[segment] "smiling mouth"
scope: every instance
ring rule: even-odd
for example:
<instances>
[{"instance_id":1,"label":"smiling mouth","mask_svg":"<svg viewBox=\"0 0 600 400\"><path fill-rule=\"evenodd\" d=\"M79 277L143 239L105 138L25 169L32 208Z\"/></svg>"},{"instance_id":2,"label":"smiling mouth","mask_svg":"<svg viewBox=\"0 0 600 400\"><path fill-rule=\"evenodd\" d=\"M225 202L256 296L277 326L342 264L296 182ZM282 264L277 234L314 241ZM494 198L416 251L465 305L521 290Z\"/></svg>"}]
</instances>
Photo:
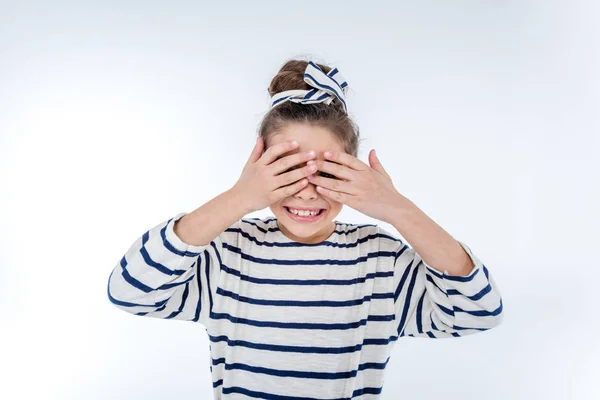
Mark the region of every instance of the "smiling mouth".
<instances>
[{"instance_id":1,"label":"smiling mouth","mask_svg":"<svg viewBox=\"0 0 600 400\"><path fill-rule=\"evenodd\" d=\"M314 222L321 219L321 218L324 214L325 209L320 209L319 212L313 215L302 216L302 215L295 214L291 212L289 207L285 206L283 206L284 209L287 216L293 220L297 221L298 222Z\"/></svg>"},{"instance_id":2,"label":"smiling mouth","mask_svg":"<svg viewBox=\"0 0 600 400\"><path fill-rule=\"evenodd\" d=\"M319 209L318 210L318 211L316 215L320 215L325 209L321 209L323 208ZM283 206L287 211L291 213L292 212L290 208L291 207L285 206ZM296 209L299 210L303 210L301 209Z\"/></svg>"}]
</instances>

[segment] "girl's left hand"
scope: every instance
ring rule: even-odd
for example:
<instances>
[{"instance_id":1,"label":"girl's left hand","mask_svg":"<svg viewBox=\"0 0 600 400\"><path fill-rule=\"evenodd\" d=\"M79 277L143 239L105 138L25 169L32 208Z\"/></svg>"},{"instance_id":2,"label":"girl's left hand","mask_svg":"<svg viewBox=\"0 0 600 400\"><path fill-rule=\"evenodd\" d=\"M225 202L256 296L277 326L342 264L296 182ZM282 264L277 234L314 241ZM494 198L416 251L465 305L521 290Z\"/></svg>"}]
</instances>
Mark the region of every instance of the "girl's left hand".
<instances>
[{"instance_id":1,"label":"girl's left hand","mask_svg":"<svg viewBox=\"0 0 600 400\"><path fill-rule=\"evenodd\" d=\"M337 152L331 152L331 156L325 155L328 161L320 160L313 160L317 167L317 171L322 171L335 177L331 178L314 175L308 177L309 181L317 186L317 191L321 194L330 198L335 201L343 203L364 214L376 219L386 222L390 222L395 212L404 205L410 203L408 199L401 195L395 188L389 174L385 171L374 150L369 153L369 160L370 166L350 154Z\"/></svg>"}]
</instances>

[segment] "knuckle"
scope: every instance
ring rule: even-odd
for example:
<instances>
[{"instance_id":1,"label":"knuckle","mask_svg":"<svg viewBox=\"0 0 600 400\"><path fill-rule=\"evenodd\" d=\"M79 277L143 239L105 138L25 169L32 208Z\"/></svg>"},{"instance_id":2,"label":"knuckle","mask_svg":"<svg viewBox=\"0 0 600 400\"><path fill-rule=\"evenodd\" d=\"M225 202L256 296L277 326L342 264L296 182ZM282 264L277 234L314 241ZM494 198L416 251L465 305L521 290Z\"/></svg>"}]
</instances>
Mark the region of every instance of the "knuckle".
<instances>
[{"instance_id":1,"label":"knuckle","mask_svg":"<svg viewBox=\"0 0 600 400\"><path fill-rule=\"evenodd\" d=\"M289 159L289 157L284 157L278 160L279 164L280 162L281 167L287 169L291 167L292 165L292 160Z\"/></svg>"}]
</instances>

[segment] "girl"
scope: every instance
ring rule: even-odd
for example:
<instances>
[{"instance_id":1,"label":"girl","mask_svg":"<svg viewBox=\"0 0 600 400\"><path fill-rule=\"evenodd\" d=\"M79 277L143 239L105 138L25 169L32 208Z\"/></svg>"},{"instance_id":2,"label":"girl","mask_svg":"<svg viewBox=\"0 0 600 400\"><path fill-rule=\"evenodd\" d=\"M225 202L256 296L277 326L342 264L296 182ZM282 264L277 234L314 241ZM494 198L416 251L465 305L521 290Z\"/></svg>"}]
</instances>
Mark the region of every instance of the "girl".
<instances>
[{"instance_id":1,"label":"girl","mask_svg":"<svg viewBox=\"0 0 600 400\"><path fill-rule=\"evenodd\" d=\"M373 150L368 165L357 159L359 131L346 112L347 83L336 68L299 60L288 60L270 83L271 107L261 124L256 144L236 185L190 213L180 213L150 229L135 241L109 276L108 297L115 306L134 315L200 322L209 336L214 399L378 399L383 391L384 372L394 345L400 337L446 338L468 335L497 326L502 320L502 298L489 272L467 245L454 239L397 190ZM335 219L344 204L395 227L412 247L376 225L344 223ZM243 217L268 206L275 217L259 219Z\"/></svg>"}]
</instances>

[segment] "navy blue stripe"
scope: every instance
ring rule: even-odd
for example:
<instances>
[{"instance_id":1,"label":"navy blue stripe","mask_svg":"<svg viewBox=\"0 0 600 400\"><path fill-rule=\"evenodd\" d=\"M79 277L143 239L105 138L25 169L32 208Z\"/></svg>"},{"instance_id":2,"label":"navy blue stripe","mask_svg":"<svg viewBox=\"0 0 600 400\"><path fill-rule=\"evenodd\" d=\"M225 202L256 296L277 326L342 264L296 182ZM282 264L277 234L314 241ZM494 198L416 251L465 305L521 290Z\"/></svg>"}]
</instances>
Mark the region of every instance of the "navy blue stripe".
<instances>
[{"instance_id":1,"label":"navy blue stripe","mask_svg":"<svg viewBox=\"0 0 600 400\"><path fill-rule=\"evenodd\" d=\"M482 310L468 311L470 310L464 310L458 307L454 307L455 311L462 312L463 312L467 314L480 317L495 316L499 315L502 313L503 307L502 299L500 299L500 303L499 307L492 311Z\"/></svg>"},{"instance_id":2,"label":"navy blue stripe","mask_svg":"<svg viewBox=\"0 0 600 400\"><path fill-rule=\"evenodd\" d=\"M416 278L417 277L420 263L414 269L409 286L407 290L407 293L405 297L403 310L401 318L397 329L399 336L403 335L400 333L404 331L404 325L406 321L408 314L408 310L410 305L410 301L412 297L412 293L415 286Z\"/></svg>"},{"instance_id":3,"label":"navy blue stripe","mask_svg":"<svg viewBox=\"0 0 600 400\"><path fill-rule=\"evenodd\" d=\"M328 85L318 82L314 77L307 73L305 73L303 77L308 78L314 82L316 86L320 88L324 88L328 89L334 93L340 102L342 102L344 106L344 108L347 108L346 103L342 97L336 89Z\"/></svg>"},{"instance_id":4,"label":"navy blue stripe","mask_svg":"<svg viewBox=\"0 0 600 400\"><path fill-rule=\"evenodd\" d=\"M337 79L333 78L338 71L337 68L329 72L327 75L328 76L331 78L343 89L348 86L348 84L345 80L341 83L339 83Z\"/></svg>"},{"instance_id":5,"label":"navy blue stripe","mask_svg":"<svg viewBox=\"0 0 600 400\"><path fill-rule=\"evenodd\" d=\"M210 317L211 319L218 320L225 319L235 323L243 324L252 326L291 329L324 330L343 330L354 329L364 325L366 325L368 318L359 320L359 321L347 323L333 323L329 324L325 323L312 323L290 322L266 321L260 321L236 317L226 313L215 313L211 310Z\"/></svg>"},{"instance_id":6,"label":"navy blue stripe","mask_svg":"<svg viewBox=\"0 0 600 400\"><path fill-rule=\"evenodd\" d=\"M424 291L417 305L416 315L417 329L418 333L423 333L422 319L423 317L423 308L426 291Z\"/></svg>"},{"instance_id":7,"label":"navy blue stripe","mask_svg":"<svg viewBox=\"0 0 600 400\"><path fill-rule=\"evenodd\" d=\"M481 291L474 295L470 296L466 296L457 290L455 289L449 289L448 291L448 295L460 295L475 301L479 300L485 296L486 294L490 293L492 289L490 284L488 283L485 288L484 287Z\"/></svg>"},{"instance_id":8,"label":"navy blue stripe","mask_svg":"<svg viewBox=\"0 0 600 400\"><path fill-rule=\"evenodd\" d=\"M280 102L284 101L289 98L293 96L285 96L287 97L283 97L277 100L272 103L272 106L276 106L275 105L280 103Z\"/></svg>"},{"instance_id":9,"label":"navy blue stripe","mask_svg":"<svg viewBox=\"0 0 600 400\"><path fill-rule=\"evenodd\" d=\"M430 320L432 327L433 330L438 331L439 331L439 330L435 324L432 318L432 316L430 313Z\"/></svg>"},{"instance_id":10,"label":"navy blue stripe","mask_svg":"<svg viewBox=\"0 0 600 400\"><path fill-rule=\"evenodd\" d=\"M475 301L479 300L485 296L486 294L490 293L492 289L490 284L488 283L485 288L481 289L477 294L471 296L467 296L462 293L456 289L448 289L446 293L449 296L462 296L471 300ZM432 283L435 287L443 293L444 291L436 284L431 275L427 274L426 277L428 281Z\"/></svg>"},{"instance_id":11,"label":"navy blue stripe","mask_svg":"<svg viewBox=\"0 0 600 400\"><path fill-rule=\"evenodd\" d=\"M239 393L249 397L267 400L349 400L362 395L361 391L365 394L374 394L381 393L381 388L369 388L359 389L354 392L352 397L328 398L303 397L293 396L286 396L264 392L254 391L240 387L224 387L221 389L223 394ZM218 385L213 384L214 388L220 386L222 382Z\"/></svg>"},{"instance_id":12,"label":"navy blue stripe","mask_svg":"<svg viewBox=\"0 0 600 400\"><path fill-rule=\"evenodd\" d=\"M492 291L491 285L488 283L484 288L474 295L470 296L467 296L456 289L448 289L446 293L449 296L453 295L458 296L462 296L474 301L479 300ZM443 293L444 292L436 283L433 279L430 274L427 274L426 277L428 281L432 283L435 287ZM446 279L446 277L444 276L439 279ZM484 271L488 269L485 267ZM426 271L431 272L429 269Z\"/></svg>"},{"instance_id":13,"label":"navy blue stripe","mask_svg":"<svg viewBox=\"0 0 600 400\"><path fill-rule=\"evenodd\" d=\"M454 325L453 328L453 329L458 330L472 330L485 331L489 329L490 328L481 328L467 327L463 327Z\"/></svg>"},{"instance_id":14,"label":"navy blue stripe","mask_svg":"<svg viewBox=\"0 0 600 400\"><path fill-rule=\"evenodd\" d=\"M127 264L128 264L124 255L120 261L120 265L122 269L122 273L121 274L126 282L140 290L146 293L152 292L152 288L144 284L130 275L126 268Z\"/></svg>"},{"instance_id":15,"label":"navy blue stripe","mask_svg":"<svg viewBox=\"0 0 600 400\"><path fill-rule=\"evenodd\" d=\"M152 304L144 304L132 303L118 300L111 295L110 290L110 281L114 272L114 271L110 274L107 286L107 294L109 298L109 299L113 304L125 307L149 307L153 308L161 306L163 306L169 300L163 300L159 302Z\"/></svg>"},{"instance_id":16,"label":"navy blue stripe","mask_svg":"<svg viewBox=\"0 0 600 400\"><path fill-rule=\"evenodd\" d=\"M313 379L332 380L353 378L357 376L358 371L373 369L383 370L389 361L389 357L384 363L375 363L373 362L360 364L357 369L343 372L322 372L308 371L286 370L281 370L270 368L256 366L240 363L226 363L224 358L216 359L212 359L212 365L215 366L221 364L225 364L225 370L242 370L258 374L264 374L273 376L298 378L307 379Z\"/></svg>"},{"instance_id":17,"label":"navy blue stripe","mask_svg":"<svg viewBox=\"0 0 600 400\"><path fill-rule=\"evenodd\" d=\"M394 315L392 314L388 314L390 315L369 315L368 317L368 321L381 322L386 322L393 321L394 319Z\"/></svg>"},{"instance_id":18,"label":"navy blue stripe","mask_svg":"<svg viewBox=\"0 0 600 400\"><path fill-rule=\"evenodd\" d=\"M315 100L319 102L324 99L330 96L329 95L329 94L327 93L325 93L323 94Z\"/></svg>"},{"instance_id":19,"label":"navy blue stripe","mask_svg":"<svg viewBox=\"0 0 600 400\"><path fill-rule=\"evenodd\" d=\"M319 91L315 88L307 92L305 96L304 95L303 100L307 100L308 99Z\"/></svg>"},{"instance_id":20,"label":"navy blue stripe","mask_svg":"<svg viewBox=\"0 0 600 400\"><path fill-rule=\"evenodd\" d=\"M196 307L195 315L192 321L196 322L199 321L200 315L202 308L202 297L203 291L201 279L201 274L199 268L198 268L195 275L196 276L196 280L198 287L198 299Z\"/></svg>"},{"instance_id":21,"label":"navy blue stripe","mask_svg":"<svg viewBox=\"0 0 600 400\"><path fill-rule=\"evenodd\" d=\"M430 274L426 274L426 280L433 284L440 292L447 296L450 293L448 293L439 287Z\"/></svg>"},{"instance_id":22,"label":"navy blue stripe","mask_svg":"<svg viewBox=\"0 0 600 400\"><path fill-rule=\"evenodd\" d=\"M340 243L329 241L325 241L318 243L311 244L295 242L273 242L259 241L253 234L246 232L240 228L231 228L230 232L236 232L240 235L248 240L248 241L253 242L260 246L275 247L292 247L321 246L319 247L325 246L341 248L351 248L363 243L367 242L372 239L383 238L394 240L392 237L381 233L376 233L360 238L356 241L348 243Z\"/></svg>"},{"instance_id":23,"label":"navy blue stripe","mask_svg":"<svg viewBox=\"0 0 600 400\"><path fill-rule=\"evenodd\" d=\"M170 283L162 285L161 286L156 289L158 290L165 290L185 284L191 281L195 278L195 275L192 275L184 281L175 283Z\"/></svg>"},{"instance_id":24,"label":"navy blue stripe","mask_svg":"<svg viewBox=\"0 0 600 400\"><path fill-rule=\"evenodd\" d=\"M454 317L454 311L445 307L440 304L436 302L435 304L440 308L443 312L452 317Z\"/></svg>"},{"instance_id":25,"label":"navy blue stripe","mask_svg":"<svg viewBox=\"0 0 600 400\"><path fill-rule=\"evenodd\" d=\"M391 293L372 293L372 298L375 299L393 299L394 295L394 294L390 292Z\"/></svg>"},{"instance_id":26,"label":"navy blue stripe","mask_svg":"<svg viewBox=\"0 0 600 400\"><path fill-rule=\"evenodd\" d=\"M474 278L478 274L480 270L476 269L474 274L470 276L454 276L446 274L443 274L439 272L432 268L428 267L427 270L432 274L438 278L441 279L452 281L461 282L469 282L473 280Z\"/></svg>"},{"instance_id":27,"label":"navy blue stripe","mask_svg":"<svg viewBox=\"0 0 600 400\"><path fill-rule=\"evenodd\" d=\"M207 283L207 289L209 296L209 310L212 311L213 307L213 301L211 288L210 279L210 267L211 259L208 251L205 251L205 261L206 259L205 266L205 280ZM219 255L219 252L216 252L217 256Z\"/></svg>"},{"instance_id":28,"label":"navy blue stripe","mask_svg":"<svg viewBox=\"0 0 600 400\"><path fill-rule=\"evenodd\" d=\"M367 280L377 278L393 277L394 271L384 272L369 273L364 277L354 278L345 280L325 279L310 280L292 279L282 279L260 278L252 277L241 273L240 271L230 268L223 264L221 268L223 271L229 274L240 278L240 280L260 284L287 285L309 286L314 285L327 285L346 286L359 283L363 283Z\"/></svg>"},{"instance_id":29,"label":"navy blue stripe","mask_svg":"<svg viewBox=\"0 0 600 400\"><path fill-rule=\"evenodd\" d=\"M143 236L143 244L140 250L140 254L141 254L146 264L151 267L157 270L166 275L170 276L177 275L181 275L187 271L185 270L171 270L165 266L152 260L150 256L145 247L145 245L149 239L149 234L147 231ZM164 236L163 242L164 246L172 252L182 256L192 256L196 253L186 252L181 252L172 246L166 239Z\"/></svg>"},{"instance_id":30,"label":"navy blue stripe","mask_svg":"<svg viewBox=\"0 0 600 400\"><path fill-rule=\"evenodd\" d=\"M263 219L257 218L245 218L240 220L242 223L254 226L258 230L263 233L280 231L277 225L265 229L260 226L259 223L266 224L270 224L276 220L276 218ZM336 224L336 228L334 231L337 234L343 234L347 235L355 232L360 229L368 227L378 227L374 224L359 224L361 225L343 223L338 221L334 221ZM341 225L350 226L354 227L348 230L342 231L337 229ZM234 232L238 230L235 228L229 228L225 231L230 232ZM385 235L392 239L399 240L388 235ZM316 244L305 244L308 246L313 246Z\"/></svg>"},{"instance_id":31,"label":"navy blue stripe","mask_svg":"<svg viewBox=\"0 0 600 400\"><path fill-rule=\"evenodd\" d=\"M164 317L164 319L171 319L175 317L181 313L185 306L185 304L189 294L189 284L186 284L182 297L181 303L178 309L170 314L169 316Z\"/></svg>"},{"instance_id":32,"label":"navy blue stripe","mask_svg":"<svg viewBox=\"0 0 600 400\"><path fill-rule=\"evenodd\" d=\"M370 302L372 298L372 295L367 295L360 299L333 301L324 300L312 301L286 300L279 300L259 299L242 296L236 293L223 289L219 287L216 293L222 296L231 298L238 301L251 304L269 306L300 307L346 307L360 305L366 302ZM391 294L384 294L384 296L379 296L380 299L391 298Z\"/></svg>"},{"instance_id":33,"label":"navy blue stripe","mask_svg":"<svg viewBox=\"0 0 600 400\"><path fill-rule=\"evenodd\" d=\"M383 386L379 387L368 387L360 389L355 390L353 393L352 398L358 397L361 396L365 394L375 394L373 395L381 394L383 387Z\"/></svg>"},{"instance_id":34,"label":"navy blue stripe","mask_svg":"<svg viewBox=\"0 0 600 400\"><path fill-rule=\"evenodd\" d=\"M164 227L160 231L161 237L163 242L163 246L173 253L180 256L189 257L196 257L201 253L190 251L182 251L178 249L173 245L169 242L166 236L166 231L168 224L175 218L170 218L167 222ZM147 243L149 236L149 230L143 236L143 244Z\"/></svg>"},{"instance_id":35,"label":"navy blue stripe","mask_svg":"<svg viewBox=\"0 0 600 400\"><path fill-rule=\"evenodd\" d=\"M380 338L382 339L377 339L373 338L369 339L365 339L363 340L363 344L364 346L369 345L380 345L384 346L390 343L391 342L395 341L399 338L396 336L390 336L390 337L386 339Z\"/></svg>"},{"instance_id":36,"label":"navy blue stripe","mask_svg":"<svg viewBox=\"0 0 600 400\"><path fill-rule=\"evenodd\" d=\"M390 239L393 241L397 241L402 247L398 250L394 252L394 264L397 264L398 260L398 259L405 251L409 249L409 247L405 245L398 239L389 236L384 234L380 234L380 237L384 237L385 238Z\"/></svg>"},{"instance_id":37,"label":"navy blue stripe","mask_svg":"<svg viewBox=\"0 0 600 400\"><path fill-rule=\"evenodd\" d=\"M305 346L277 345L274 344L258 343L240 340L230 340L226 335L218 336L211 336L209 333L209 340L215 343L222 342L226 342L229 347L239 347L250 348L260 350L282 352L304 353L315 354L339 354L356 352L361 350L365 343L352 346L338 347L327 347ZM389 341L381 344L387 344Z\"/></svg>"},{"instance_id":38,"label":"navy blue stripe","mask_svg":"<svg viewBox=\"0 0 600 400\"><path fill-rule=\"evenodd\" d=\"M404 287L405 282L409 274L412 264L414 260L410 262L410 263L405 269L402 276L400 281L395 291L394 298L394 302L397 303L398 301L399 296L401 292ZM397 265L396 268L398 268Z\"/></svg>"},{"instance_id":39,"label":"navy blue stripe","mask_svg":"<svg viewBox=\"0 0 600 400\"><path fill-rule=\"evenodd\" d=\"M361 350L363 346L386 346L391 342L397 340L397 336L392 336L386 339L384 338L377 338L363 339L363 343L352 346L336 347L295 346L285 345L279 345L264 343L259 343L240 340L232 340L225 335L217 336L212 336L209 334L209 340L213 343L226 342L228 346L235 347L233 346L250 348L260 350L282 352L325 354L339 354L356 352Z\"/></svg>"},{"instance_id":40,"label":"navy blue stripe","mask_svg":"<svg viewBox=\"0 0 600 400\"><path fill-rule=\"evenodd\" d=\"M371 258L388 257L395 255L395 252L387 251L380 251L368 253L366 256L362 256L354 259L345 260L331 259L292 259L288 260L282 259L268 259L255 257L245 253L238 247L223 243L223 248L235 253L240 254L242 259L245 259L256 263L270 265L288 265L292 266L305 265L355 265L361 262L363 262Z\"/></svg>"}]
</instances>

